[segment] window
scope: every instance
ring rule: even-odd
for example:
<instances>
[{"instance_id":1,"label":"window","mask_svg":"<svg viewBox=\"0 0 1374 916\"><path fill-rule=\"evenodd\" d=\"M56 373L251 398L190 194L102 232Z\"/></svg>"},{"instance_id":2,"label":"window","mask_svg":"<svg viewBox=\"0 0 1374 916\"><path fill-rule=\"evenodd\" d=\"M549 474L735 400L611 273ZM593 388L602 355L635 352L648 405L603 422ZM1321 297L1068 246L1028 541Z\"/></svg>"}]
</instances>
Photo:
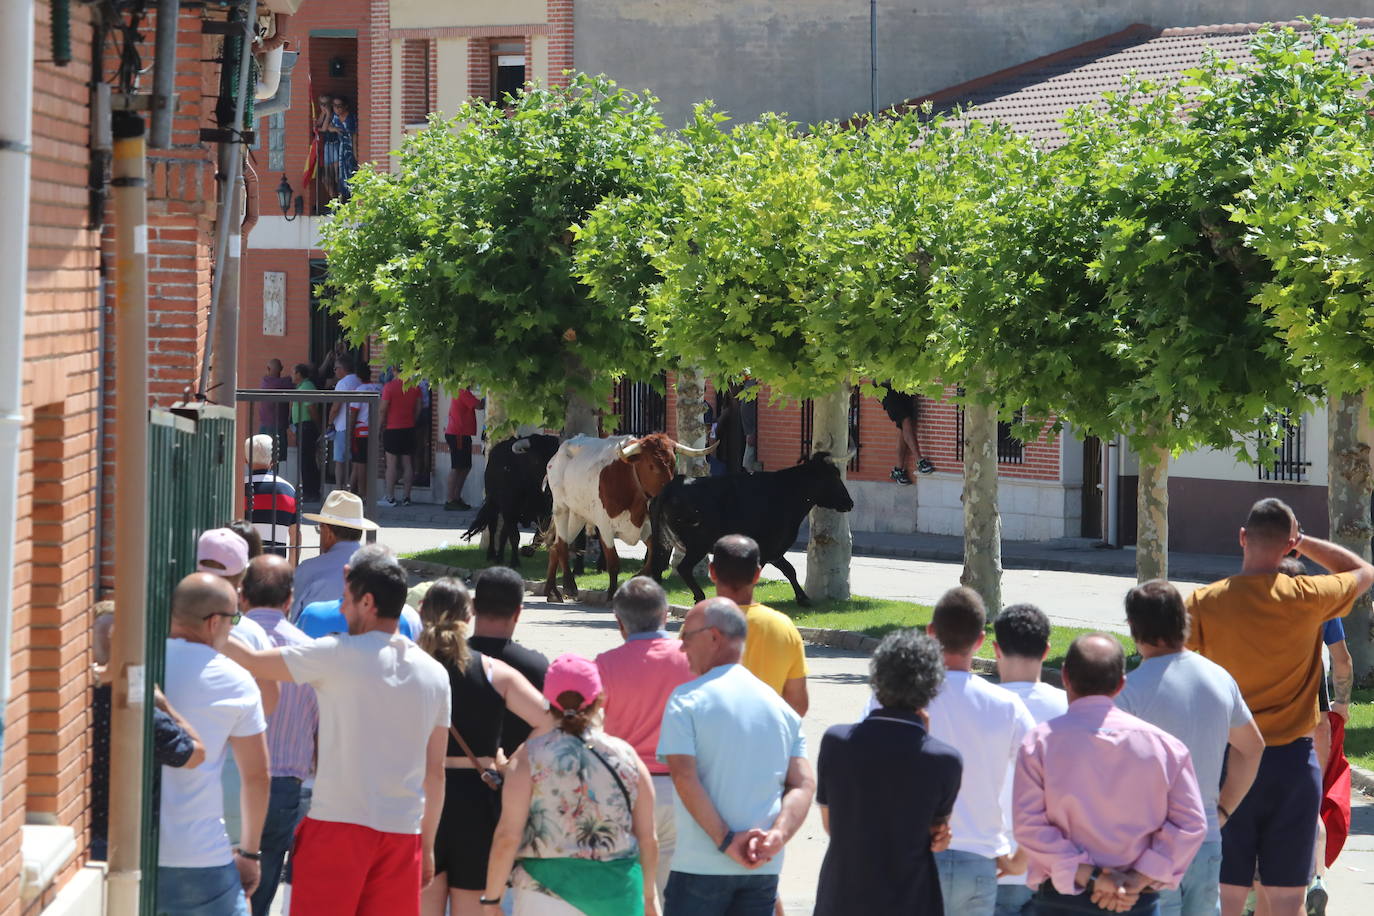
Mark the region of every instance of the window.
<instances>
[{"instance_id":1,"label":"window","mask_svg":"<svg viewBox=\"0 0 1374 916\"><path fill-rule=\"evenodd\" d=\"M526 84L526 66L525 45L523 41L493 41L490 46L490 58L492 101L500 101L508 94L513 95Z\"/></svg>"},{"instance_id":2,"label":"window","mask_svg":"<svg viewBox=\"0 0 1374 916\"><path fill-rule=\"evenodd\" d=\"M848 470L852 472L859 472L860 464L859 454L861 447L860 430L862 397L859 386L852 388L848 412L848 424L849 446L853 457L848 464Z\"/></svg>"},{"instance_id":3,"label":"window","mask_svg":"<svg viewBox=\"0 0 1374 916\"><path fill-rule=\"evenodd\" d=\"M1016 424L1023 422L1023 412L1019 409L1014 413L1012 421L998 421L997 432L997 454L999 464L1024 464L1024 443L1013 435L1013 429ZM962 405L956 409L956 458L962 462L964 455L965 412ZM964 394L964 389L958 388L958 394L961 398Z\"/></svg>"},{"instance_id":4,"label":"window","mask_svg":"<svg viewBox=\"0 0 1374 916\"><path fill-rule=\"evenodd\" d=\"M1275 458L1271 463L1258 465L1258 480L1269 481L1301 482L1306 480L1311 461L1307 459L1305 448L1305 427L1301 420L1293 418L1286 412L1279 420L1283 436L1277 447Z\"/></svg>"},{"instance_id":5,"label":"window","mask_svg":"<svg viewBox=\"0 0 1374 916\"><path fill-rule=\"evenodd\" d=\"M285 112L269 115L267 122L267 149L268 153L267 166L269 172L285 172L285 149L286 127Z\"/></svg>"},{"instance_id":6,"label":"window","mask_svg":"<svg viewBox=\"0 0 1374 916\"><path fill-rule=\"evenodd\" d=\"M612 411L618 420L614 435L630 434L640 436L666 431L666 398L654 384L647 382L636 382L624 377L615 386L613 392ZM666 374L660 374L658 386L666 386Z\"/></svg>"},{"instance_id":7,"label":"window","mask_svg":"<svg viewBox=\"0 0 1374 916\"><path fill-rule=\"evenodd\" d=\"M800 456L797 463L805 462L811 455L812 443L814 432L814 403L812 399L805 399L800 406Z\"/></svg>"}]
</instances>

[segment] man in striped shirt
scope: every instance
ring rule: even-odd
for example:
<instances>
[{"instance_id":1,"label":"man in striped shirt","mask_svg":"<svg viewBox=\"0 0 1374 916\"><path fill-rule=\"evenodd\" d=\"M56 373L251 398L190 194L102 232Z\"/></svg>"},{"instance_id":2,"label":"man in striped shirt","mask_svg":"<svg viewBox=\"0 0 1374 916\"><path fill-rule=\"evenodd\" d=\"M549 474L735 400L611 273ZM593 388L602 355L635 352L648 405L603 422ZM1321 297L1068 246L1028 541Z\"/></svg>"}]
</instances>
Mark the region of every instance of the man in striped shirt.
<instances>
[{"instance_id":1,"label":"man in striped shirt","mask_svg":"<svg viewBox=\"0 0 1374 916\"><path fill-rule=\"evenodd\" d=\"M299 550L299 532L300 513L296 490L286 479L273 472L274 458L272 437L259 434L248 439L245 444L251 471L245 486L246 505L245 515L260 534L265 552L283 557L289 556L288 548Z\"/></svg>"},{"instance_id":2,"label":"man in striped shirt","mask_svg":"<svg viewBox=\"0 0 1374 916\"><path fill-rule=\"evenodd\" d=\"M267 719L267 741L269 753L271 784L269 803L261 841L261 882L251 898L253 916L267 916L282 874L283 861L291 846L295 830L309 809L311 790L304 784L313 777L319 710L313 687L284 681L276 709ZM262 626L274 647L307 644L312 640L285 618L292 602L293 572L288 562L279 556L263 554L250 561L241 591L250 618Z\"/></svg>"}]
</instances>

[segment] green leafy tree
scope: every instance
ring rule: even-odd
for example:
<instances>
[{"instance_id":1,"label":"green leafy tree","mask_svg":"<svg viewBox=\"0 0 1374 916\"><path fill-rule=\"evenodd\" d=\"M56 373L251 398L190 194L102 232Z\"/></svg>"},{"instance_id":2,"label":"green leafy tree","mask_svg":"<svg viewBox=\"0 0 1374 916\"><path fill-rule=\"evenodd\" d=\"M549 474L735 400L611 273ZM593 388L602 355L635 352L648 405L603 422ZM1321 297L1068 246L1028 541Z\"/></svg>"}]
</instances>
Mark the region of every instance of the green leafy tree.
<instances>
[{"instance_id":1,"label":"green leafy tree","mask_svg":"<svg viewBox=\"0 0 1374 916\"><path fill-rule=\"evenodd\" d=\"M596 433L593 405L606 403L614 376L648 377L658 364L642 324L590 297L573 272L574 226L606 197L624 195L646 184L656 170L662 124L649 95L625 92L606 79L579 75L565 88L527 88L500 104L472 99L448 123L433 118L428 128L406 139L395 174L364 170L354 176L352 199L338 208L323 230L322 246L329 259L329 302L355 344L373 336L404 372L419 374L452 388L473 382L496 392L509 422L564 426L565 433Z\"/></svg>"}]
</instances>

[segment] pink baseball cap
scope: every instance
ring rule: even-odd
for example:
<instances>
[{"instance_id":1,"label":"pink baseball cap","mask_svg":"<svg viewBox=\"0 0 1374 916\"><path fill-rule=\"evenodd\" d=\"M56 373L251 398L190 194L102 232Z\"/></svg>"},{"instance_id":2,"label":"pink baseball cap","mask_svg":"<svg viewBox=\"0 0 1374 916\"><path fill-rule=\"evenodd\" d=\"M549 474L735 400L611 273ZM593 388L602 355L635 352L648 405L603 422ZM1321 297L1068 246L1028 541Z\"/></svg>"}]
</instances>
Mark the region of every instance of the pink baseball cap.
<instances>
[{"instance_id":1,"label":"pink baseball cap","mask_svg":"<svg viewBox=\"0 0 1374 916\"><path fill-rule=\"evenodd\" d=\"M543 692L545 697L554 708L559 709L558 698L563 692L572 691L581 695L584 701L581 708L589 704L602 693L602 683L596 663L591 660L573 653L565 653L554 660L550 665L545 676Z\"/></svg>"},{"instance_id":2,"label":"pink baseball cap","mask_svg":"<svg viewBox=\"0 0 1374 916\"><path fill-rule=\"evenodd\" d=\"M208 573L223 577L231 577L243 572L248 564L248 550L247 543L233 531L227 528L208 529L200 535L197 546L197 560L196 571Z\"/></svg>"}]
</instances>

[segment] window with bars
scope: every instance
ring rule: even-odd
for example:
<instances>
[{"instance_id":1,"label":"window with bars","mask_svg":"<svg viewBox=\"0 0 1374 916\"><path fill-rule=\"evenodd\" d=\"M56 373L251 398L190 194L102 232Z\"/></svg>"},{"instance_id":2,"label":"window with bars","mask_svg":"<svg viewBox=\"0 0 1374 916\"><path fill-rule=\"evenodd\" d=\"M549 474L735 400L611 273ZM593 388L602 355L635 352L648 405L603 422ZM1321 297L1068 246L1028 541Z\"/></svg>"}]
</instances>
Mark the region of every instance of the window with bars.
<instances>
[{"instance_id":1,"label":"window with bars","mask_svg":"<svg viewBox=\"0 0 1374 916\"><path fill-rule=\"evenodd\" d=\"M848 426L849 446L855 456L848 462L847 469L856 473L860 467L859 449L861 448L860 431L860 421L862 398L859 388L855 387L851 393L848 409ZM805 461L811 456L814 433L814 417L815 407L813 399L807 399L801 402L801 414L799 430L800 455L797 463Z\"/></svg>"},{"instance_id":2,"label":"window with bars","mask_svg":"<svg viewBox=\"0 0 1374 916\"><path fill-rule=\"evenodd\" d=\"M1023 421L1023 412L1017 409L1011 421L998 421L997 436L997 452L999 464L1019 465L1024 463L1024 443L1013 434L1014 427ZM956 456L959 461L963 460L964 452L965 411L960 405L956 410ZM963 396L963 389L958 389L958 395Z\"/></svg>"},{"instance_id":3,"label":"window with bars","mask_svg":"<svg viewBox=\"0 0 1374 916\"><path fill-rule=\"evenodd\" d=\"M632 435L641 436L656 432L663 432L666 428L666 397L650 382L636 382L624 377L614 387L612 409L617 418L617 425L612 435ZM660 375L659 385L665 385L666 375Z\"/></svg>"},{"instance_id":4,"label":"window with bars","mask_svg":"<svg viewBox=\"0 0 1374 916\"><path fill-rule=\"evenodd\" d=\"M1305 443L1306 438L1304 425L1299 418L1295 418L1288 414L1284 414L1279 421L1284 434L1272 463L1258 465L1258 479L1265 481L1301 482L1306 480L1311 463L1306 454Z\"/></svg>"},{"instance_id":5,"label":"window with bars","mask_svg":"<svg viewBox=\"0 0 1374 916\"><path fill-rule=\"evenodd\" d=\"M814 432L814 402L811 398L801 402L800 421L800 455L797 463L805 461L810 457Z\"/></svg>"}]
</instances>

